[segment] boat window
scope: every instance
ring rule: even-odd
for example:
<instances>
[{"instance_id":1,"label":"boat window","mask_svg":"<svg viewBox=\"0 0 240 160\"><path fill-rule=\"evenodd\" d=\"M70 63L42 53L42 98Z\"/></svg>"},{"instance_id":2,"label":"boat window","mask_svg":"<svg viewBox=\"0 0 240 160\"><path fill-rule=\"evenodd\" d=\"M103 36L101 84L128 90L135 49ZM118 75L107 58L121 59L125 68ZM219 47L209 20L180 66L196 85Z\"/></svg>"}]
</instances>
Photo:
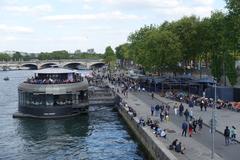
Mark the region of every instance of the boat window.
<instances>
[{"instance_id":1,"label":"boat window","mask_svg":"<svg viewBox=\"0 0 240 160\"><path fill-rule=\"evenodd\" d=\"M64 94L62 95L54 95L53 100L54 106L70 105L74 104L73 103L72 94Z\"/></svg>"},{"instance_id":2,"label":"boat window","mask_svg":"<svg viewBox=\"0 0 240 160\"><path fill-rule=\"evenodd\" d=\"M46 102L46 106L53 106L54 104L53 95L51 94L46 94L45 97Z\"/></svg>"}]
</instances>

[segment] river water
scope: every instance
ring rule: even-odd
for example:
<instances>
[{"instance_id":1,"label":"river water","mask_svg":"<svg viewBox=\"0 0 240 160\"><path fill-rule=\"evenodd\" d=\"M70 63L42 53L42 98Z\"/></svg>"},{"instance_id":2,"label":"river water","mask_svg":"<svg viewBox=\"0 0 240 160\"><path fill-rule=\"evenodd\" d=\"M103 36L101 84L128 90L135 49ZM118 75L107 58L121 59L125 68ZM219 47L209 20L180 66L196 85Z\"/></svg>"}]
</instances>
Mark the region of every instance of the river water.
<instances>
[{"instance_id":1,"label":"river water","mask_svg":"<svg viewBox=\"0 0 240 160\"><path fill-rule=\"evenodd\" d=\"M65 119L51 120L25 119L13 119L12 114L17 111L18 101L17 86L28 77L33 76L33 71L1 71L0 74L0 159L9 160L57 160L69 160L73 159L96 160L141 160L146 158L138 143L133 138L128 131L127 127L118 115L118 114L107 107L96 108L95 111L91 112L87 115L82 115L75 117ZM8 81L4 81L3 78L7 76L11 79Z\"/></svg>"}]
</instances>

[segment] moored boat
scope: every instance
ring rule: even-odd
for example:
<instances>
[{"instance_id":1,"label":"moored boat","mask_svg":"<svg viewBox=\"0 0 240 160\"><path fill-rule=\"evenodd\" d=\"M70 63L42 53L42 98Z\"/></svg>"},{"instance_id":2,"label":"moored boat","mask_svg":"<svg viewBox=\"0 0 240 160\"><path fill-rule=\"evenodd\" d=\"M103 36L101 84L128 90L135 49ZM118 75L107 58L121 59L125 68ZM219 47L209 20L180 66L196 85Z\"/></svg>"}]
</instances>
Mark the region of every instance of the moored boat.
<instances>
[{"instance_id":1,"label":"moored boat","mask_svg":"<svg viewBox=\"0 0 240 160\"><path fill-rule=\"evenodd\" d=\"M82 77L77 73L71 70L60 68L48 68L46 69L38 70L32 78L28 78L25 82L21 83L18 87L19 103L18 112L13 115L13 117L21 117L44 118L59 118L77 115L81 113L87 113L89 104L88 99L88 84L87 80Z\"/></svg>"}]
</instances>

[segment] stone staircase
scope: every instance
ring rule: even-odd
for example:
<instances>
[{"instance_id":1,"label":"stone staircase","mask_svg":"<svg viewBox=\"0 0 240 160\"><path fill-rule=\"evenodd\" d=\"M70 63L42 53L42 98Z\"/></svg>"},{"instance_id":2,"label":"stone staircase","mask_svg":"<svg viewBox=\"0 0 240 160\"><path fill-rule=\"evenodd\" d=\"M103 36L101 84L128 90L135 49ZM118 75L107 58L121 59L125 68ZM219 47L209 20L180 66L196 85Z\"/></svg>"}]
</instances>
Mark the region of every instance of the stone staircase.
<instances>
[{"instance_id":1,"label":"stone staircase","mask_svg":"<svg viewBox=\"0 0 240 160\"><path fill-rule=\"evenodd\" d=\"M93 86L89 87L89 105L105 105L110 106L115 105L116 99L116 98L115 94L111 88L107 87L100 87Z\"/></svg>"}]
</instances>

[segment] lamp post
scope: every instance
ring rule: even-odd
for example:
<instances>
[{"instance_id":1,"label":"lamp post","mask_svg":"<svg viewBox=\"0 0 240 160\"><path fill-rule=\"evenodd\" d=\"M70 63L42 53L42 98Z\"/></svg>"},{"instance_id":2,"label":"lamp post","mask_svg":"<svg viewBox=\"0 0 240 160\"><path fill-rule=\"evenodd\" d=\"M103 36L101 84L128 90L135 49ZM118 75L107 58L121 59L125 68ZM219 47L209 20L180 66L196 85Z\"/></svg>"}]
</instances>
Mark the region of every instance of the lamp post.
<instances>
[{"instance_id":1,"label":"lamp post","mask_svg":"<svg viewBox=\"0 0 240 160\"><path fill-rule=\"evenodd\" d=\"M212 137L212 148L211 159L214 159L215 145L215 124L216 126L215 121L215 115L216 101L216 82L215 80L214 87L214 105L212 107L212 121L211 125Z\"/></svg>"}]
</instances>

